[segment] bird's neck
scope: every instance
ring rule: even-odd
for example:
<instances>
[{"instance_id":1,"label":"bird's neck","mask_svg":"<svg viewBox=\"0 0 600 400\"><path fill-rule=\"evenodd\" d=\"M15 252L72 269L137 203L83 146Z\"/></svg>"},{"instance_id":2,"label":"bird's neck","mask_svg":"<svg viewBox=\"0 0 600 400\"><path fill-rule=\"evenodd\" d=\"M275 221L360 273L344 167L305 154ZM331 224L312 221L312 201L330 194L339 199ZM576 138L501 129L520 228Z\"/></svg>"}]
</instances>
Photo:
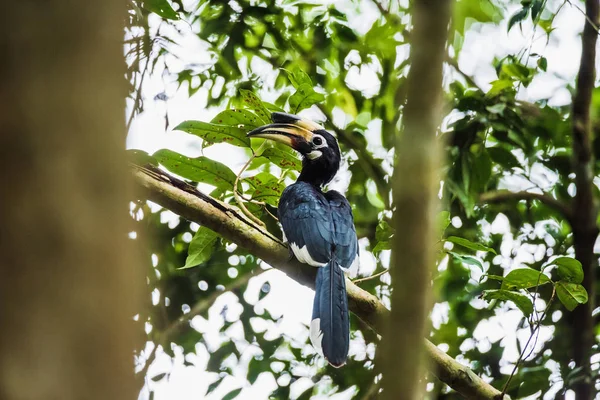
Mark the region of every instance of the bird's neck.
<instances>
[{"instance_id":1,"label":"bird's neck","mask_svg":"<svg viewBox=\"0 0 600 400\"><path fill-rule=\"evenodd\" d=\"M309 183L318 188L320 188L330 182L336 174L339 167L339 165L330 165L326 163L316 162L308 162L307 160L303 160L303 167L297 181Z\"/></svg>"}]
</instances>

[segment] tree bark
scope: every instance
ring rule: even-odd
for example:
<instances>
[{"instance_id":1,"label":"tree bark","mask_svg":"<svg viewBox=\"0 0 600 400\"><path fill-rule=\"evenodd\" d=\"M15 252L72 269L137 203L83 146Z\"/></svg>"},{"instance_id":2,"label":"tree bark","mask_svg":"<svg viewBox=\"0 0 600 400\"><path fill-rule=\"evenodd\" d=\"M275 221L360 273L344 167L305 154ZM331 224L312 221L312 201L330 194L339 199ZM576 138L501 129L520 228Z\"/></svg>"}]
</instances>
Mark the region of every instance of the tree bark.
<instances>
[{"instance_id":1,"label":"tree bark","mask_svg":"<svg viewBox=\"0 0 600 400\"><path fill-rule=\"evenodd\" d=\"M0 287L0 398L4 400L27 400L136 399L138 392L133 373L133 353L140 332L131 319L138 310L144 275L127 234L129 224L128 202L132 195L124 156L126 82L124 78L123 47L124 23L126 15L125 2L114 0L98 2L20 0L4 3L0 19L0 50L3 58L0 65L0 183L3 192L0 213L0 252L2 256Z\"/></svg>"},{"instance_id":2,"label":"tree bark","mask_svg":"<svg viewBox=\"0 0 600 400\"><path fill-rule=\"evenodd\" d=\"M390 274L392 278L391 314L385 329L382 344L378 350L389 356L383 358L383 399L394 399L401 398L410 400L423 398L424 381L423 376L423 347L419 345L426 331L430 302L431 269L435 264L434 244L435 240L435 216L438 209L439 169L441 162L440 141L436 136L438 126L441 120L442 80L442 68L445 57L445 47L450 17L451 0L416 0L412 6L413 30L411 34L411 67L407 82L407 101L403 115L404 130L399 134L396 146L396 163L393 180L394 218L395 234L393 238Z\"/></svg>"}]
</instances>

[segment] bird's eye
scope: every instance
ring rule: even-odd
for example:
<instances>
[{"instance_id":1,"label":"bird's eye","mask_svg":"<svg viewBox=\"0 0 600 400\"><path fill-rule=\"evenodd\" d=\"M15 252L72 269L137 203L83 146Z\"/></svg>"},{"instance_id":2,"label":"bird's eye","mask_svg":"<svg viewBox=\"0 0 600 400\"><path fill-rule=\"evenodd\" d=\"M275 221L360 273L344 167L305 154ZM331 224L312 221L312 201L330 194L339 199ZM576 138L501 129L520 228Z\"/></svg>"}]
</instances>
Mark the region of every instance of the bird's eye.
<instances>
[{"instance_id":1,"label":"bird's eye","mask_svg":"<svg viewBox=\"0 0 600 400\"><path fill-rule=\"evenodd\" d=\"M317 145L317 146L322 144L323 143L323 139L321 137L317 136L315 136L312 141L313 143L313 144Z\"/></svg>"}]
</instances>

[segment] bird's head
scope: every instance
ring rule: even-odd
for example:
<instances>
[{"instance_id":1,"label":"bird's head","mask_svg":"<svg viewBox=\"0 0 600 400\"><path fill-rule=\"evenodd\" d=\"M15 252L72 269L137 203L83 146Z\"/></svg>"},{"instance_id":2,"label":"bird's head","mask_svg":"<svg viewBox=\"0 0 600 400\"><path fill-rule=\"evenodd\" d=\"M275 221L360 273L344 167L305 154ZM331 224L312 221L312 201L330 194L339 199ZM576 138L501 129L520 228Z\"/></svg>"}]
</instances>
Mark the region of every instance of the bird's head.
<instances>
[{"instance_id":1,"label":"bird's head","mask_svg":"<svg viewBox=\"0 0 600 400\"><path fill-rule=\"evenodd\" d=\"M248 136L273 140L287 145L298 151L303 157L303 168L298 180L312 183L317 186L322 186L331 181L339 168L341 156L337 140L321 126L313 122L291 114L275 112L271 116L273 123L255 129L248 133Z\"/></svg>"}]
</instances>

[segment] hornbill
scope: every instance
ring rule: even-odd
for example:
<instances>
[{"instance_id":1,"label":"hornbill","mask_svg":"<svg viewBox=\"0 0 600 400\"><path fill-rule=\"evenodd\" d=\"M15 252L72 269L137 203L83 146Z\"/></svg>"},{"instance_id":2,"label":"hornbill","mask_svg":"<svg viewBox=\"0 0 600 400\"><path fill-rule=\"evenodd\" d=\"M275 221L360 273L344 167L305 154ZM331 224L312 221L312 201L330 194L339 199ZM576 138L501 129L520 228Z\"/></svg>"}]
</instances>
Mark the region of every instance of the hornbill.
<instances>
[{"instance_id":1,"label":"hornbill","mask_svg":"<svg viewBox=\"0 0 600 400\"><path fill-rule=\"evenodd\" d=\"M333 190L324 192L321 188L332 180L339 168L341 156L338 144L335 138L322 127L314 122L302 119L295 115L276 112L271 115L273 123L253 130L247 136L270 139L290 146L301 154L303 167L297 181L283 190L278 207L278 217L291 250L298 261L318 268L315 286L315 294L310 331L311 342L332 366L339 367L345 364L349 348L349 316L344 272L358 264L358 243L350 205L343 195Z\"/></svg>"}]
</instances>

